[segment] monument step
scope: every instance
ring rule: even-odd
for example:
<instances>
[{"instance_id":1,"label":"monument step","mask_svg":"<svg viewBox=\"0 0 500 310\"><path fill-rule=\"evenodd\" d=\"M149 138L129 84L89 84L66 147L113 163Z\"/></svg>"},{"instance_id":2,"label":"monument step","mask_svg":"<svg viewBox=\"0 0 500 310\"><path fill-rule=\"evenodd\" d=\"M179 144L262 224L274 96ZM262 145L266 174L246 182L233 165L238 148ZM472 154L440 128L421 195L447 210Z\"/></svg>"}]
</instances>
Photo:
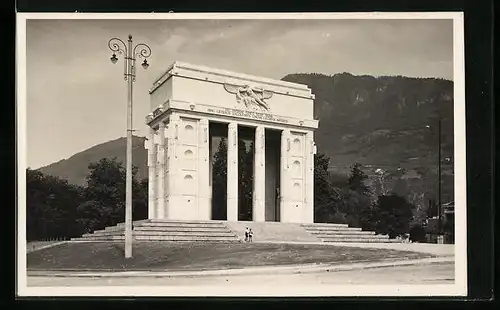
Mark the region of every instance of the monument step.
<instances>
[{"instance_id":1,"label":"monument step","mask_svg":"<svg viewBox=\"0 0 500 310\"><path fill-rule=\"evenodd\" d=\"M82 235L82 237L86 237L101 236L109 236L120 235L124 235L124 231L95 231L95 232L87 234Z\"/></svg>"},{"instance_id":2,"label":"monument step","mask_svg":"<svg viewBox=\"0 0 500 310\"><path fill-rule=\"evenodd\" d=\"M375 232L373 231L352 230L351 230L324 230L320 231L309 231L309 233L310 233L317 236L318 235L375 235Z\"/></svg>"},{"instance_id":3,"label":"monument step","mask_svg":"<svg viewBox=\"0 0 500 310\"><path fill-rule=\"evenodd\" d=\"M394 239L349 239L345 240L341 239L330 239L328 240L323 240L323 242L328 243L337 243L341 244L348 243L396 243L400 242Z\"/></svg>"},{"instance_id":4,"label":"monument step","mask_svg":"<svg viewBox=\"0 0 500 310\"><path fill-rule=\"evenodd\" d=\"M324 234L322 235L315 235L319 238L324 240L335 239L389 239L389 236L385 235L361 235L363 234L357 235L339 235L341 234L335 235L330 235Z\"/></svg>"},{"instance_id":5,"label":"monument step","mask_svg":"<svg viewBox=\"0 0 500 310\"><path fill-rule=\"evenodd\" d=\"M303 227L305 230L313 232L311 231L362 231L362 229L358 227L351 227L345 226L339 227L334 226L330 227Z\"/></svg>"},{"instance_id":6,"label":"monument step","mask_svg":"<svg viewBox=\"0 0 500 310\"><path fill-rule=\"evenodd\" d=\"M213 241L222 242L239 242L240 240L234 236L191 236L183 235L177 236L167 235L159 236L161 235L156 236L148 235L137 235L133 237L136 240L160 241L194 241L215 242Z\"/></svg>"},{"instance_id":7,"label":"monument step","mask_svg":"<svg viewBox=\"0 0 500 310\"><path fill-rule=\"evenodd\" d=\"M223 226L224 222L223 221L215 220L176 220L158 219L150 219L142 221L145 223L169 223L188 224L218 224L222 224Z\"/></svg>"},{"instance_id":8,"label":"monument step","mask_svg":"<svg viewBox=\"0 0 500 310\"><path fill-rule=\"evenodd\" d=\"M205 236L171 235L134 235L133 238L138 241L188 241L193 242L197 241L208 242L240 242L240 240L233 235L227 236ZM120 241L126 238L122 235L97 235L95 236L91 236L71 239L74 241Z\"/></svg>"},{"instance_id":9,"label":"monument step","mask_svg":"<svg viewBox=\"0 0 500 310\"><path fill-rule=\"evenodd\" d=\"M142 223L150 221L149 219L145 219L143 220L139 220L133 221L133 225L137 225ZM120 222L113 226L109 226L112 227L124 227L125 225L125 223L124 222Z\"/></svg>"},{"instance_id":10,"label":"monument step","mask_svg":"<svg viewBox=\"0 0 500 310\"><path fill-rule=\"evenodd\" d=\"M122 226L113 226L107 227L103 230L98 230L101 231L124 231L124 225L120 225Z\"/></svg>"},{"instance_id":11,"label":"monument step","mask_svg":"<svg viewBox=\"0 0 500 310\"><path fill-rule=\"evenodd\" d=\"M95 236L89 236L78 238L74 241L87 241L85 240L94 241L107 241L120 240L124 240L124 235L100 235L102 236L97 235Z\"/></svg>"},{"instance_id":12,"label":"monument step","mask_svg":"<svg viewBox=\"0 0 500 310\"><path fill-rule=\"evenodd\" d=\"M333 227L347 228L349 227L348 224L329 223L309 223L305 224L301 224L302 227L307 227L305 228L314 227L312 228L319 227L317 228L326 227L328 228Z\"/></svg>"},{"instance_id":13,"label":"monument step","mask_svg":"<svg viewBox=\"0 0 500 310\"><path fill-rule=\"evenodd\" d=\"M181 227L173 226L138 226L134 228L134 231L152 231L175 232L203 232L208 233L227 232L228 230L225 226L221 227L187 227L179 226Z\"/></svg>"},{"instance_id":14,"label":"monument step","mask_svg":"<svg viewBox=\"0 0 500 310\"><path fill-rule=\"evenodd\" d=\"M220 231L169 231L155 230L134 230L132 235L136 235L167 236L199 236L216 237L223 236L236 237L234 233L233 234L230 230ZM112 231L98 231L91 234L85 234L82 236L83 238L92 237L98 237L103 236L101 237L114 236L124 236L124 232Z\"/></svg>"},{"instance_id":15,"label":"monument step","mask_svg":"<svg viewBox=\"0 0 500 310\"><path fill-rule=\"evenodd\" d=\"M189 237L193 236L212 237L236 237L233 233L229 231L219 232L184 232L179 232L171 231L167 232L161 231L149 231L137 230L133 232L134 236L185 236Z\"/></svg>"},{"instance_id":16,"label":"monument step","mask_svg":"<svg viewBox=\"0 0 500 310\"><path fill-rule=\"evenodd\" d=\"M206 228L222 228L227 227L222 223L218 222L208 223L183 222L172 222L160 221L157 221L153 222L146 222L139 224L141 225L136 225L136 227L185 227Z\"/></svg>"},{"instance_id":17,"label":"monument step","mask_svg":"<svg viewBox=\"0 0 500 310\"><path fill-rule=\"evenodd\" d=\"M149 239L142 239L140 240L134 239L135 242L165 242L186 243L238 243L242 241L226 240L177 240L173 241L171 240ZM105 239L96 239L94 240L74 240L74 242L124 242L124 240L122 239L115 239L111 240Z\"/></svg>"},{"instance_id":18,"label":"monument step","mask_svg":"<svg viewBox=\"0 0 500 310\"><path fill-rule=\"evenodd\" d=\"M186 230L193 229L208 229L212 230L222 229L226 229L226 226L222 222L212 221L202 221L198 223L197 222L181 221L150 220L145 220L143 221L138 221L133 223L134 230L139 229L143 229L143 227L147 227L147 229L163 230L164 229L169 230L171 229L183 231L185 228ZM116 225L107 227L103 230L97 230L94 232L108 231L124 231L124 223L119 223Z\"/></svg>"}]
</instances>

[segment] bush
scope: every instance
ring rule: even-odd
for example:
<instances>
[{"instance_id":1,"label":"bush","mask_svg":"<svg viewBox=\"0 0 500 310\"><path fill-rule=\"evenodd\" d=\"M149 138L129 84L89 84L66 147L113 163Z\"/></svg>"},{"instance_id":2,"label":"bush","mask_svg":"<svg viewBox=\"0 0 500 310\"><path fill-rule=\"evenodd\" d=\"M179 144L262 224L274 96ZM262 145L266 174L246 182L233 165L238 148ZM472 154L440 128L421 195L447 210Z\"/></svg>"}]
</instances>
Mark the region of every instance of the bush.
<instances>
[{"instance_id":1,"label":"bush","mask_svg":"<svg viewBox=\"0 0 500 310\"><path fill-rule=\"evenodd\" d=\"M423 226L419 224L416 224L410 228L409 235L410 233L410 241L415 242L425 242L426 240L426 232Z\"/></svg>"},{"instance_id":2,"label":"bush","mask_svg":"<svg viewBox=\"0 0 500 310\"><path fill-rule=\"evenodd\" d=\"M373 206L362 211L361 218L361 224L363 229L374 230L379 234L387 234L391 239L405 234L409 232L409 227L412 216L412 212L413 206L403 197L393 194L386 196L379 196L377 202Z\"/></svg>"}]
</instances>

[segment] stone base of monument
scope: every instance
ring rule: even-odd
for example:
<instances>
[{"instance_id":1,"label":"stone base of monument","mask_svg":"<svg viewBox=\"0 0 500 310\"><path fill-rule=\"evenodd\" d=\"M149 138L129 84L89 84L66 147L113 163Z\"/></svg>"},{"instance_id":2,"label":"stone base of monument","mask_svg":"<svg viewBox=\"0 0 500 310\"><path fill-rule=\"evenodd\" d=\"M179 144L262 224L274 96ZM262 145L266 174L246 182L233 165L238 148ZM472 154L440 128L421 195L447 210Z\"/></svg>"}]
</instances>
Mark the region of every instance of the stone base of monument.
<instances>
[{"instance_id":1,"label":"stone base of monument","mask_svg":"<svg viewBox=\"0 0 500 310\"><path fill-rule=\"evenodd\" d=\"M134 240L141 241L193 242L224 242L228 243L244 241L244 232L247 226L254 232L253 242L289 242L316 243L320 242L331 243L339 242L372 243L401 242L399 240L391 239L386 235L379 235L371 231L363 231L359 228L350 227L345 224L325 224L319 223L311 224L268 222L255 222L197 221L151 220L134 221L133 230ZM116 241L124 239L124 223L119 224L86 234L79 238L73 238L72 241Z\"/></svg>"}]
</instances>

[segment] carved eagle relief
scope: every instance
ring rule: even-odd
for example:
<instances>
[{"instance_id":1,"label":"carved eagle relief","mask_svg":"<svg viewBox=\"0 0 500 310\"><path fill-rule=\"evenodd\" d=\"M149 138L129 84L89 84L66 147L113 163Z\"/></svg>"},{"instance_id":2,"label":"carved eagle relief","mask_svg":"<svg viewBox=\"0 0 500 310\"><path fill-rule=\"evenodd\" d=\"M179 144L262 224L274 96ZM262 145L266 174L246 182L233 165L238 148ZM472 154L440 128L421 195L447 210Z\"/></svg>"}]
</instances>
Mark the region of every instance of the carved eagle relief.
<instances>
[{"instance_id":1,"label":"carved eagle relief","mask_svg":"<svg viewBox=\"0 0 500 310\"><path fill-rule=\"evenodd\" d=\"M256 87L252 87L248 85L241 85L229 84L225 83L224 86L225 90L231 93L236 95L237 103L242 104L248 108L259 108L262 110L269 110L269 107L265 100L271 98L273 94L272 92Z\"/></svg>"}]
</instances>

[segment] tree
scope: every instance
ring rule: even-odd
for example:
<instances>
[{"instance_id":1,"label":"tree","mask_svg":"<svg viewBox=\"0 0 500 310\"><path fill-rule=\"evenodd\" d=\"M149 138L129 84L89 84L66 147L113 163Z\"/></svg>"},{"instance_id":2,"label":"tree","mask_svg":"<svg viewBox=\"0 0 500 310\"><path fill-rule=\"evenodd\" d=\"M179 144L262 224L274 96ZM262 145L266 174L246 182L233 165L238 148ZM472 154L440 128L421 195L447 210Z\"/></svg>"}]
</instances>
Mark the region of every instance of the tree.
<instances>
[{"instance_id":1,"label":"tree","mask_svg":"<svg viewBox=\"0 0 500 310\"><path fill-rule=\"evenodd\" d=\"M43 174L42 172L36 170L26 169L27 193L26 192L27 235L27 241L51 238L67 238L79 236L80 232L76 224L77 220L77 207L81 200L81 193L82 189L78 186L70 184L65 180L52 176Z\"/></svg>"},{"instance_id":2,"label":"tree","mask_svg":"<svg viewBox=\"0 0 500 310\"><path fill-rule=\"evenodd\" d=\"M355 227L360 227L362 220L361 216L362 212L371 206L371 197L353 190L348 187L342 189L339 204L339 211L345 214L345 218L344 223L348 224Z\"/></svg>"},{"instance_id":3,"label":"tree","mask_svg":"<svg viewBox=\"0 0 500 310\"><path fill-rule=\"evenodd\" d=\"M238 219L243 221L247 220L252 221L253 201L253 191L254 147L253 141L249 142L249 148L243 139L238 141L238 158L239 184L238 188L239 206Z\"/></svg>"},{"instance_id":4,"label":"tree","mask_svg":"<svg viewBox=\"0 0 500 310\"><path fill-rule=\"evenodd\" d=\"M102 219L108 216L107 212L109 212L103 204L98 201L92 200L82 202L78 207L79 216L77 220L78 225L83 233L90 233L94 231L103 227L102 223Z\"/></svg>"},{"instance_id":5,"label":"tree","mask_svg":"<svg viewBox=\"0 0 500 310\"><path fill-rule=\"evenodd\" d=\"M133 220L140 220L148 218L148 204L149 202L148 197L148 193L149 183L147 178L141 180L137 186L133 187L133 204L134 208L133 211Z\"/></svg>"},{"instance_id":6,"label":"tree","mask_svg":"<svg viewBox=\"0 0 500 310\"><path fill-rule=\"evenodd\" d=\"M368 186L364 183L365 181L368 177L361 169L361 164L357 163L356 163L351 167L351 171L350 176L348 181L349 187L350 189L359 193L360 194L365 195L369 195L372 193L371 192Z\"/></svg>"},{"instance_id":7,"label":"tree","mask_svg":"<svg viewBox=\"0 0 500 310\"><path fill-rule=\"evenodd\" d=\"M328 170L330 158L321 153L317 153L314 157L314 222L343 222L345 215L339 212L338 207L340 195L339 194L339 189L333 188L330 182L331 178Z\"/></svg>"},{"instance_id":8,"label":"tree","mask_svg":"<svg viewBox=\"0 0 500 310\"><path fill-rule=\"evenodd\" d=\"M78 209L80 214L80 223L86 231L92 231L98 229L102 229L107 226L113 226L120 222L124 222L125 212L125 196L126 170L116 157L111 159L105 158L89 165L90 174L87 177L87 186L84 191L84 196L85 202L80 205ZM147 218L147 190L139 182L136 178L138 168L133 166L132 175L132 185L133 199L132 204L134 220L143 219ZM98 221L93 217L99 216Z\"/></svg>"},{"instance_id":9,"label":"tree","mask_svg":"<svg viewBox=\"0 0 500 310\"><path fill-rule=\"evenodd\" d=\"M379 196L376 203L362 212L361 216L362 229L373 230L381 234L388 234L390 238L393 238L409 232L410 221L412 220L413 206L403 197L393 194L386 196Z\"/></svg>"},{"instance_id":10,"label":"tree","mask_svg":"<svg viewBox=\"0 0 500 310\"><path fill-rule=\"evenodd\" d=\"M221 138L218 148L214 156L213 168L212 195L212 219L223 220L227 219L227 150L227 143L225 138Z\"/></svg>"},{"instance_id":11,"label":"tree","mask_svg":"<svg viewBox=\"0 0 500 310\"><path fill-rule=\"evenodd\" d=\"M336 211L339 214L343 214L342 222L358 228L361 224L361 215L363 211L371 206L371 189L364 182L369 177L361 170L361 166L359 163L355 163L351 168L351 172L348 178L342 182L342 179L338 177L335 178L337 183L340 187L337 191L340 193L338 199Z\"/></svg>"}]
</instances>

